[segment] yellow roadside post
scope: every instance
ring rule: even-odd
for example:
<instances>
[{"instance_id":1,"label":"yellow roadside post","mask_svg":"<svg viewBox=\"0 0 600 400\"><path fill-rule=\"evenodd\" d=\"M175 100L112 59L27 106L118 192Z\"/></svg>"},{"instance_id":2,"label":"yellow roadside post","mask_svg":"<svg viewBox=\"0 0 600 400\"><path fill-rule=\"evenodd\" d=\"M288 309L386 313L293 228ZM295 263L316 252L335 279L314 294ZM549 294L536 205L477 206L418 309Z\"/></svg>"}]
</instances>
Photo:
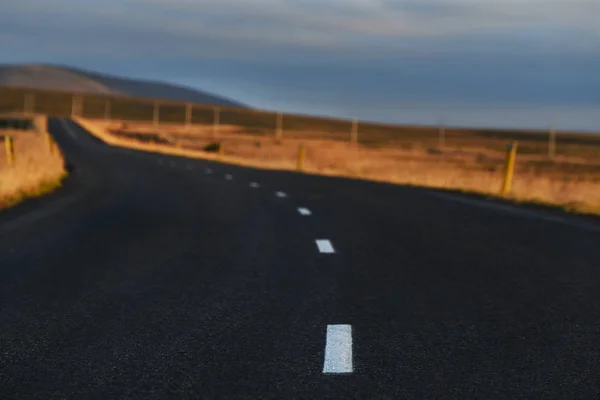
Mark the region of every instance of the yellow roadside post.
<instances>
[{"instance_id":1,"label":"yellow roadside post","mask_svg":"<svg viewBox=\"0 0 600 400\"><path fill-rule=\"evenodd\" d=\"M218 159L222 159L224 155L225 150L224 149L224 144L223 142L219 142L218 153Z\"/></svg>"},{"instance_id":2,"label":"yellow roadside post","mask_svg":"<svg viewBox=\"0 0 600 400\"><path fill-rule=\"evenodd\" d=\"M52 154L54 153L54 148L55 146L54 141L51 135L47 133L46 136L46 140L48 149L51 155Z\"/></svg>"},{"instance_id":3,"label":"yellow roadside post","mask_svg":"<svg viewBox=\"0 0 600 400\"><path fill-rule=\"evenodd\" d=\"M300 144L299 146L297 162L297 169L298 171L302 171L304 167L304 163L306 151L306 148L304 144Z\"/></svg>"},{"instance_id":4,"label":"yellow roadside post","mask_svg":"<svg viewBox=\"0 0 600 400\"><path fill-rule=\"evenodd\" d=\"M508 146L505 162L505 167L504 180L502 188L502 195L508 195L511 190L517 151L518 146L518 142L514 141L511 145Z\"/></svg>"},{"instance_id":5,"label":"yellow roadside post","mask_svg":"<svg viewBox=\"0 0 600 400\"><path fill-rule=\"evenodd\" d=\"M14 164L14 145L13 140L10 136L6 136L4 137L5 141L5 147L7 162L10 167Z\"/></svg>"}]
</instances>

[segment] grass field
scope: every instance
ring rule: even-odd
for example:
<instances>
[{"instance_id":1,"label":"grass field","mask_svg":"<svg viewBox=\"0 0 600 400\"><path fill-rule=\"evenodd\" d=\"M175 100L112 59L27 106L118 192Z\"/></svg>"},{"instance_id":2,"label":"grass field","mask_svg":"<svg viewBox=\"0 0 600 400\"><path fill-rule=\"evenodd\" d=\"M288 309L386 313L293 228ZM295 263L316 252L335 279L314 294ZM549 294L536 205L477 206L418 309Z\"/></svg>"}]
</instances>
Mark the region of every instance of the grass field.
<instances>
[{"instance_id":1,"label":"grass field","mask_svg":"<svg viewBox=\"0 0 600 400\"><path fill-rule=\"evenodd\" d=\"M46 139L44 126L45 117L38 117L35 126L27 126L34 129L19 129L1 128L7 119L0 116L0 139L2 143L2 150L0 154L0 210L13 205L27 198L43 195L59 187L65 174L63 159L56 148L51 155ZM14 164L9 166L5 146L5 136L12 137L14 145Z\"/></svg>"},{"instance_id":2,"label":"grass field","mask_svg":"<svg viewBox=\"0 0 600 400\"><path fill-rule=\"evenodd\" d=\"M211 156L201 150L216 140L224 141L227 161L270 168L294 169L298 143L305 142L308 148L306 170L310 172L347 176L398 183L453 189L496 195L501 185L504 154L507 145L514 141L519 141L519 153L512 199L545 203L581 212L600 213L600 135L561 131L556 134L555 154L549 158L549 131L537 131L445 128L442 142L439 127L390 125L360 122L356 127L357 143L350 143L354 126L351 121L287 114L279 121L275 113L238 108L214 108L210 106L169 101L81 94L0 87L0 111L33 111L60 117L80 116L104 124L128 144L146 149L144 142L154 141L153 150L161 147L174 149L177 144L188 150Z\"/></svg>"},{"instance_id":3,"label":"grass field","mask_svg":"<svg viewBox=\"0 0 600 400\"><path fill-rule=\"evenodd\" d=\"M223 161L258 167L292 170L296 168L298 147L302 142L307 148L304 172L366 179L378 181L457 190L498 196L502 182L506 141L499 141L498 146L488 146L488 139L481 139L469 147L440 147L417 143L409 147L395 146L373 146L323 139L303 139L291 138L277 139L265 133L259 136L243 134L239 126L221 126L214 139L212 127L198 126L187 129L181 126L164 126L157 129L150 124L125 124L115 122L106 124L102 121L95 121L95 125L110 132L112 136L137 143L144 143L156 150L180 147L183 155L187 149L192 154L205 154L207 158L214 157L215 142L224 145ZM526 151L519 151L511 200L555 205L570 211L600 215L600 157L593 158L594 149L583 148L577 156L559 155L552 159L544 155Z\"/></svg>"}]
</instances>

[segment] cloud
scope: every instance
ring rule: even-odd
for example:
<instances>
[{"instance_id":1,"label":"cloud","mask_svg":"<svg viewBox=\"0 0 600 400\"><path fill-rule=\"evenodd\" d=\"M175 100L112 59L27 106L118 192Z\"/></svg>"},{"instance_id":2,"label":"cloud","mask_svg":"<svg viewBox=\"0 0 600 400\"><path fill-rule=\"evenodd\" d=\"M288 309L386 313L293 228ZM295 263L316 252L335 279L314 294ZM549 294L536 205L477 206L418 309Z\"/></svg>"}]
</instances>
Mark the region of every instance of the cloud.
<instances>
[{"instance_id":1,"label":"cloud","mask_svg":"<svg viewBox=\"0 0 600 400\"><path fill-rule=\"evenodd\" d=\"M75 54L109 54L124 58L151 56L158 58L179 57L253 60L265 63L327 63L334 58L338 62L360 62L396 60L400 57L434 57L446 54L469 56L487 54L591 54L600 52L599 28L595 16L600 14L600 1L594 0L342 0L107 0L100 2L30 0L10 1L0 4L0 41L38 48L40 52L51 53L54 49Z\"/></svg>"},{"instance_id":2,"label":"cloud","mask_svg":"<svg viewBox=\"0 0 600 400\"><path fill-rule=\"evenodd\" d=\"M317 47L358 46L382 43L386 45L393 40L443 39L473 35L496 35L521 40L532 40L536 42L549 42L567 36L581 36L597 42L600 32L597 17L600 13L600 1L594 0L119 0L108 0L101 2L83 2L72 0L51 3L44 0L23 0L0 7L6 9L5 17L35 15L53 18L65 18L71 21L100 21L133 31L151 31L164 34L267 45L289 45Z\"/></svg>"},{"instance_id":3,"label":"cloud","mask_svg":"<svg viewBox=\"0 0 600 400\"><path fill-rule=\"evenodd\" d=\"M481 57L488 55L504 55L508 58L549 54L559 54L572 58L600 52L600 43L595 16L600 14L600 1L578 0L343 0L107 0L100 2L29 0L11 0L0 4L0 41L15 49L4 53L5 58L24 53L24 48L35 48L39 56L66 55L110 56L116 59L201 59L248 60L263 64L315 64L348 63L349 67L378 62L398 63L407 58L435 58L448 56Z\"/></svg>"},{"instance_id":4,"label":"cloud","mask_svg":"<svg viewBox=\"0 0 600 400\"><path fill-rule=\"evenodd\" d=\"M128 0L132 4L137 4L141 7L151 7L155 10L178 11L204 24L215 18L220 23L226 22L225 28L236 30L232 22L244 21L248 24L255 22L258 27L267 28L270 22L285 23L293 34L293 29L301 27L313 29L319 32L340 35L366 35L396 37L422 37L455 35L520 28L531 29L539 28L554 29L558 28L592 32L597 34L599 30L596 16L600 14L600 2L593 0L400 0L393 1L375 0L236 0ZM279 36L286 36L286 31L278 31Z\"/></svg>"}]
</instances>

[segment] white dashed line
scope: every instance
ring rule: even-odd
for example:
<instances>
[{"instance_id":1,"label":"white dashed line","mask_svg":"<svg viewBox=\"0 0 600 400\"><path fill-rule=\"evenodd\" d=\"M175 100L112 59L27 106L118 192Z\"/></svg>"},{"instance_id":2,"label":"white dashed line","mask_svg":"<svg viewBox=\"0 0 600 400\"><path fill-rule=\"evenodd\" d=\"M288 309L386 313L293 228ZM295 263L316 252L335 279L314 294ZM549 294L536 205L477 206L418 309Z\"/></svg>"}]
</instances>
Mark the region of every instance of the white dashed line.
<instances>
[{"instance_id":1,"label":"white dashed line","mask_svg":"<svg viewBox=\"0 0 600 400\"><path fill-rule=\"evenodd\" d=\"M255 182L252 182L248 185L253 188L258 188L259 186L259 184Z\"/></svg>"},{"instance_id":2,"label":"white dashed line","mask_svg":"<svg viewBox=\"0 0 600 400\"><path fill-rule=\"evenodd\" d=\"M311 215L311 211L309 209L305 208L298 208L298 212L302 215L304 216L308 216Z\"/></svg>"},{"instance_id":3,"label":"white dashed line","mask_svg":"<svg viewBox=\"0 0 600 400\"><path fill-rule=\"evenodd\" d=\"M330 374L336 374L353 373L352 341L352 326L343 324L327 325L325 355L323 373Z\"/></svg>"},{"instance_id":4,"label":"white dashed line","mask_svg":"<svg viewBox=\"0 0 600 400\"><path fill-rule=\"evenodd\" d=\"M275 193L277 197L283 198L288 196L287 195L285 192L284 192L279 191Z\"/></svg>"},{"instance_id":5,"label":"white dashed line","mask_svg":"<svg viewBox=\"0 0 600 400\"><path fill-rule=\"evenodd\" d=\"M318 248L321 253L327 253L332 254L330 253L335 253L335 251L330 241L325 239L318 239L320 240L316 240L316 243Z\"/></svg>"},{"instance_id":6,"label":"white dashed line","mask_svg":"<svg viewBox=\"0 0 600 400\"><path fill-rule=\"evenodd\" d=\"M232 180L232 178L233 178L231 174L226 174L225 177L226 180Z\"/></svg>"}]
</instances>

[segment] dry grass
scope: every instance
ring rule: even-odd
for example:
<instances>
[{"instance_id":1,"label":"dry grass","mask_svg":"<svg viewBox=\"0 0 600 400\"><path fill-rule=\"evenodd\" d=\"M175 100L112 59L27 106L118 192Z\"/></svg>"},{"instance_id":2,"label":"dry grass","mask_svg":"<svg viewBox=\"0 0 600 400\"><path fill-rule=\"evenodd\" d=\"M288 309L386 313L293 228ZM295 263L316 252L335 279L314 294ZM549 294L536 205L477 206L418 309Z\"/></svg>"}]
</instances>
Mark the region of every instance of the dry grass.
<instances>
[{"instance_id":1,"label":"dry grass","mask_svg":"<svg viewBox=\"0 0 600 400\"><path fill-rule=\"evenodd\" d=\"M0 137L2 141L2 150L0 154L0 209L16 204L26 198L39 196L49 192L60 186L61 182L65 175L63 160L57 149L50 155L45 136L45 118L39 118L35 125L42 131L0 130ZM15 162L13 166L9 166L4 147L4 136L10 136L14 139L15 157Z\"/></svg>"},{"instance_id":2,"label":"dry grass","mask_svg":"<svg viewBox=\"0 0 600 400\"><path fill-rule=\"evenodd\" d=\"M309 140L287 139L280 141L272 137L244 135L239 133L240 128L235 126L220 126L217 140L223 144L225 151L222 161L263 168L295 170L299 143L306 143L307 149L304 172L367 179L377 181L457 190L497 196L503 179L504 153L495 147L485 148L485 141L471 148L446 148L440 149L416 144L410 148L386 147L376 148L330 140ZM519 154L511 199L519 201L556 205L568 210L600 215L600 162L588 157L574 156L559 156L552 160L538 154ZM202 158L217 158L214 154L201 151L212 142L212 127L196 128L192 131L184 131L181 126L161 127L159 132L150 125L131 125L124 130L120 125L96 123L97 131L106 136L106 127L114 133L110 137L121 145L134 146L141 149ZM165 144L153 144L148 141L158 139ZM183 149L173 148L178 143Z\"/></svg>"}]
</instances>

